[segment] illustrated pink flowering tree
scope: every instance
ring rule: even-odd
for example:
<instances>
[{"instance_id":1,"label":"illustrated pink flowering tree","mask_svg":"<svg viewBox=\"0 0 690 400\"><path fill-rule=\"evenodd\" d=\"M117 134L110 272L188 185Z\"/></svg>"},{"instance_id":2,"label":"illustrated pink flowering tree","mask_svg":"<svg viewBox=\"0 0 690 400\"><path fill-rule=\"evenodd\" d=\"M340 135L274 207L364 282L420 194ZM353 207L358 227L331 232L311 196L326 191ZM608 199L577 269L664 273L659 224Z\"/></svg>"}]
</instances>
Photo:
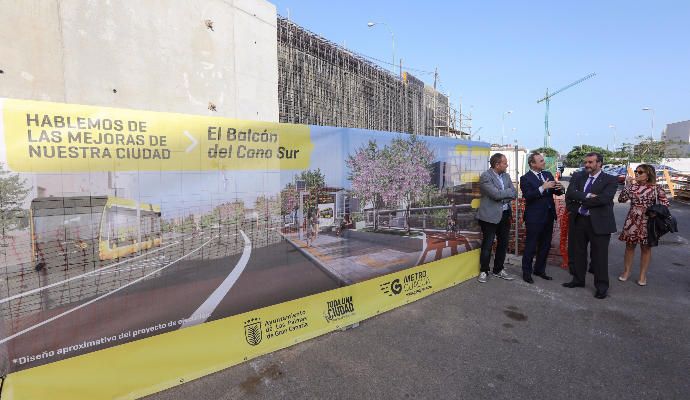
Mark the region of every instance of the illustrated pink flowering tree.
<instances>
[{"instance_id":1,"label":"illustrated pink flowering tree","mask_svg":"<svg viewBox=\"0 0 690 400\"><path fill-rule=\"evenodd\" d=\"M350 170L349 178L351 182L351 187L353 195L364 205L368 203L372 204L374 211L374 230L378 229L378 221L377 212L379 207L390 183L388 174L386 174L382 153L375 141L370 140L367 145L360 148L354 154L349 156L346 163Z\"/></svg>"},{"instance_id":2,"label":"illustrated pink flowering tree","mask_svg":"<svg viewBox=\"0 0 690 400\"><path fill-rule=\"evenodd\" d=\"M433 152L428 147L425 142L419 140L415 134L404 138L399 136L393 139L387 150L386 158L388 165L386 169L391 176L389 192L386 197L386 202L393 204L404 204L406 208L406 224L409 234L410 228L409 220L411 205L425 193L425 188L429 185L431 178L431 164L434 158Z\"/></svg>"},{"instance_id":3,"label":"illustrated pink flowering tree","mask_svg":"<svg viewBox=\"0 0 690 400\"><path fill-rule=\"evenodd\" d=\"M406 208L406 223L409 233L409 209L411 204L424 193L424 188L428 185L431 178L430 165L433 160L433 152L421 141L414 135L406 137L399 136L392 140L391 144L380 149L375 141L371 141L365 146L357 150L346 162L349 168L353 194L364 204L371 203L374 210L374 230L378 229L378 209L384 204L396 206L404 204Z\"/></svg>"}]
</instances>

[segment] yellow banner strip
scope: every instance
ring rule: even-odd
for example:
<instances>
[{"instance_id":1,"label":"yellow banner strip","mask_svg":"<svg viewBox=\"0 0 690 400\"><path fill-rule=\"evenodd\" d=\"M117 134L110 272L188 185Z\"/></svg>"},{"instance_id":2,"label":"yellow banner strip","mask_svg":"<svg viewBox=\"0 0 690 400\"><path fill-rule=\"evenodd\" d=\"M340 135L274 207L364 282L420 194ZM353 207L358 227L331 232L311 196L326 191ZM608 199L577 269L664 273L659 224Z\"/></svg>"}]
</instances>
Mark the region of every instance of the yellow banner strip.
<instances>
[{"instance_id":1,"label":"yellow banner strip","mask_svg":"<svg viewBox=\"0 0 690 400\"><path fill-rule=\"evenodd\" d=\"M166 171L261 170L301 170L308 169L313 148L309 126L303 125L240 120L220 117L204 116L23 100L0 99L0 148L4 147L9 168L15 172L25 172Z\"/></svg>"},{"instance_id":2,"label":"yellow banner strip","mask_svg":"<svg viewBox=\"0 0 690 400\"><path fill-rule=\"evenodd\" d=\"M8 375L4 383L0 399L27 400L44 399L59 400L132 399L158 392L246 361L355 323L453 286L478 274L479 250L469 252L363 282L184 329L159 335Z\"/></svg>"}]
</instances>

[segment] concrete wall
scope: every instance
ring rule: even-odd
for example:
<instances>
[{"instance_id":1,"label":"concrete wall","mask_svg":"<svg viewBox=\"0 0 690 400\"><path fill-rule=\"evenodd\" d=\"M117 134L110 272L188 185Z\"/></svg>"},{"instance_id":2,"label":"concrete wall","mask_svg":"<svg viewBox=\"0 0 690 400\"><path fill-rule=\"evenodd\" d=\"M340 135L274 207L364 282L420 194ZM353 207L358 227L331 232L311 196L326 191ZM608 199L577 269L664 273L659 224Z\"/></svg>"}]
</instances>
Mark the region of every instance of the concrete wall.
<instances>
[{"instance_id":1,"label":"concrete wall","mask_svg":"<svg viewBox=\"0 0 690 400\"><path fill-rule=\"evenodd\" d=\"M661 160L661 164L671 167L678 170L682 172L690 172L690 158L666 158Z\"/></svg>"},{"instance_id":2,"label":"concrete wall","mask_svg":"<svg viewBox=\"0 0 690 400\"><path fill-rule=\"evenodd\" d=\"M109 0L99 1L77 0L0 0L0 85L0 97L28 99L229 117L255 120L278 121L278 78L275 6L263 0L198 0L176 1ZM213 31L206 27L205 20L213 20ZM209 102L215 104L217 111L208 110Z\"/></svg>"}]
</instances>

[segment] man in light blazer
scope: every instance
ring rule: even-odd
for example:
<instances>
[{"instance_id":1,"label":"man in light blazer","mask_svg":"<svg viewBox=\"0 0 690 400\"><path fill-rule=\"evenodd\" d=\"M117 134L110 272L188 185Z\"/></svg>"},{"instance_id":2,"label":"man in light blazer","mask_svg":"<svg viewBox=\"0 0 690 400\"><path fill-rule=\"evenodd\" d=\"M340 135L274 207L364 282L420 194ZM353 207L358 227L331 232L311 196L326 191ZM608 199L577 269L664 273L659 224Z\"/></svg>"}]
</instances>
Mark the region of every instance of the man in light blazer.
<instances>
[{"instance_id":1,"label":"man in light blazer","mask_svg":"<svg viewBox=\"0 0 690 400\"><path fill-rule=\"evenodd\" d=\"M510 204L511 200L517 197L517 192L511 181L510 177L506 172L508 165L506 157L499 152L490 157L490 168L480 176L480 188L481 196L479 209L476 217L480 225L483 236L480 257L480 273L478 279L479 283L485 283L489 275L489 266L494 238L497 239L496 253L494 258L493 275L506 280L515 279L504 270L504 264L509 237L510 228L511 210Z\"/></svg>"},{"instance_id":2,"label":"man in light blazer","mask_svg":"<svg viewBox=\"0 0 690 400\"><path fill-rule=\"evenodd\" d=\"M546 261L550 250L554 223L557 217L553 195L563 195L563 187L556 181L550 172L545 170L545 159L540 153L531 153L528 157L528 163L530 170L520 178L520 186L525 202L524 218L526 230L526 236L525 247L522 260L523 280L528 283L533 284L532 274L546 280L553 280L550 276L546 274Z\"/></svg>"}]
</instances>

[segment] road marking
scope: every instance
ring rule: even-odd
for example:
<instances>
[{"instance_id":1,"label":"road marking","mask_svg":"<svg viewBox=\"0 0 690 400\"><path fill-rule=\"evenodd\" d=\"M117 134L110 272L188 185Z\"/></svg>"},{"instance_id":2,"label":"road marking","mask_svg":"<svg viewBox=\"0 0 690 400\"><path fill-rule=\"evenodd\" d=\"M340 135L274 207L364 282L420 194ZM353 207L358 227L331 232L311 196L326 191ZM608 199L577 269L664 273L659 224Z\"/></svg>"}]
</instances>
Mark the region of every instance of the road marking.
<instances>
[{"instance_id":1,"label":"road marking","mask_svg":"<svg viewBox=\"0 0 690 400\"><path fill-rule=\"evenodd\" d=\"M0 340L0 345L12 339L37 328L74 312L121 290L134 284L139 282L148 277L161 271L198 251L213 240L216 238L213 237L199 247L174 261L140 278L122 286L114 290L89 301L55 316L41 322Z\"/></svg>"},{"instance_id":2,"label":"road marking","mask_svg":"<svg viewBox=\"0 0 690 400\"><path fill-rule=\"evenodd\" d=\"M166 246L147 253L112 264L106 266L71 278L27 291L6 298L0 299L0 304L19 298L35 293L40 292L46 289L67 283L74 280L98 273L100 273L118 265L129 262L141 257L147 256L179 243L179 240Z\"/></svg>"},{"instance_id":3,"label":"road marking","mask_svg":"<svg viewBox=\"0 0 690 400\"><path fill-rule=\"evenodd\" d=\"M218 287L208 298L180 327L183 328L193 326L205 322L218 305L236 282L248 263L251 253L251 242L248 236L240 229L240 232L244 239L245 243L242 255L235 267L222 283Z\"/></svg>"}]
</instances>

